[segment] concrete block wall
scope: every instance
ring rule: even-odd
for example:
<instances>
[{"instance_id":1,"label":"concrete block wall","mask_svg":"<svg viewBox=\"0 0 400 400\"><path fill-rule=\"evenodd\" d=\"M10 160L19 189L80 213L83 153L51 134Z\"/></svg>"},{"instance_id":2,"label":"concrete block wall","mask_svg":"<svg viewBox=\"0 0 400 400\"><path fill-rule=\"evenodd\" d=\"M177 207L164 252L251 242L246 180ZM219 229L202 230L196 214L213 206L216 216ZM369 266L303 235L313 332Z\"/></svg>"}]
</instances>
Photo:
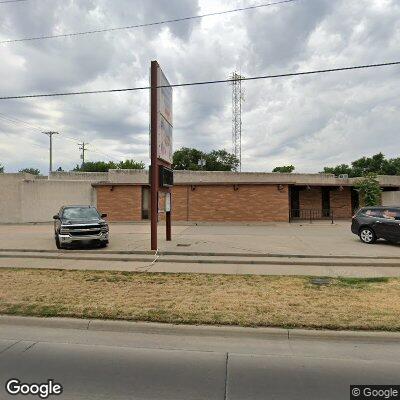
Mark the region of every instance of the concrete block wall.
<instances>
[{"instance_id":1,"label":"concrete block wall","mask_svg":"<svg viewBox=\"0 0 400 400\"><path fill-rule=\"evenodd\" d=\"M387 206L395 206L400 207L400 191L387 191L382 193L382 205Z\"/></svg>"},{"instance_id":2,"label":"concrete block wall","mask_svg":"<svg viewBox=\"0 0 400 400\"><path fill-rule=\"evenodd\" d=\"M21 222L21 182L25 179L30 177L33 178L33 176L26 174L6 174L0 173L0 222L3 223L10 223Z\"/></svg>"},{"instance_id":3,"label":"concrete block wall","mask_svg":"<svg viewBox=\"0 0 400 400\"><path fill-rule=\"evenodd\" d=\"M108 173L108 181L115 183L122 183L149 184L149 175L147 170L110 170Z\"/></svg>"},{"instance_id":4,"label":"concrete block wall","mask_svg":"<svg viewBox=\"0 0 400 400\"><path fill-rule=\"evenodd\" d=\"M62 205L71 204L96 205L96 194L89 181L53 181L27 174L0 174L0 223L49 222Z\"/></svg>"},{"instance_id":5,"label":"concrete block wall","mask_svg":"<svg viewBox=\"0 0 400 400\"><path fill-rule=\"evenodd\" d=\"M66 205L96 205L96 194L90 183L85 181L58 181L35 180L21 182L21 222L45 222L52 221L53 215L57 213L61 206Z\"/></svg>"},{"instance_id":6,"label":"concrete block wall","mask_svg":"<svg viewBox=\"0 0 400 400\"><path fill-rule=\"evenodd\" d=\"M64 181L88 181L92 182L107 181L108 179L108 172L56 172L58 171L50 173L49 180Z\"/></svg>"}]
</instances>

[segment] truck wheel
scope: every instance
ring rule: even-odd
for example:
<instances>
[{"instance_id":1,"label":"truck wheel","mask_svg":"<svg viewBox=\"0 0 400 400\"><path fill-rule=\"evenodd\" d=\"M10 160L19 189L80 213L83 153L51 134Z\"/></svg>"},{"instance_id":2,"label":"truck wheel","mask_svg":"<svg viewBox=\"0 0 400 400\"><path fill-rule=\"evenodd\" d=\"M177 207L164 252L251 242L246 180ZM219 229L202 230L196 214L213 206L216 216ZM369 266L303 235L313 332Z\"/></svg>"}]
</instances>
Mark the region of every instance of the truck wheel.
<instances>
[{"instance_id":1,"label":"truck wheel","mask_svg":"<svg viewBox=\"0 0 400 400\"><path fill-rule=\"evenodd\" d=\"M57 233L55 236L55 241L57 249L62 249L62 247Z\"/></svg>"}]
</instances>

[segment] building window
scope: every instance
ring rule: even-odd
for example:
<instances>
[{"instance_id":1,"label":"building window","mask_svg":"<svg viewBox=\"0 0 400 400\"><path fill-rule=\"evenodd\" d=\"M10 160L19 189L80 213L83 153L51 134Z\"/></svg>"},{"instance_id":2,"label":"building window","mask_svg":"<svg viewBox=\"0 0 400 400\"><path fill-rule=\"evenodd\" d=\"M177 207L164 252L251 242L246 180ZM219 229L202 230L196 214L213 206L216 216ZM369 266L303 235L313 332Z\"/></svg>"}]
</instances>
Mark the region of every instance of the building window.
<instances>
[{"instance_id":1,"label":"building window","mask_svg":"<svg viewBox=\"0 0 400 400\"><path fill-rule=\"evenodd\" d=\"M143 220L147 220L149 219L150 211L150 189L151 188L142 186L142 218Z\"/></svg>"}]
</instances>

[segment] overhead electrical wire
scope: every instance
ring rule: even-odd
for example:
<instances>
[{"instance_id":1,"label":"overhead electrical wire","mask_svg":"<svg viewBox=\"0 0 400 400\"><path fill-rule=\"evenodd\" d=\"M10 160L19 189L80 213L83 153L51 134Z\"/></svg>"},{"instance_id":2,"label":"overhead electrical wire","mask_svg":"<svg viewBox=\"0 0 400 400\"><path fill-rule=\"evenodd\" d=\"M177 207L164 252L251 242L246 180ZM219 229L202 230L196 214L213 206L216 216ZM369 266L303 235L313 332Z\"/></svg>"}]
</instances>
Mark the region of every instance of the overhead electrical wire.
<instances>
[{"instance_id":1,"label":"overhead electrical wire","mask_svg":"<svg viewBox=\"0 0 400 400\"><path fill-rule=\"evenodd\" d=\"M109 155L102 152L97 149L92 148L87 149L87 151L98 154L99 155L101 155L118 162L122 160L120 160L114 157Z\"/></svg>"},{"instance_id":2,"label":"overhead electrical wire","mask_svg":"<svg viewBox=\"0 0 400 400\"><path fill-rule=\"evenodd\" d=\"M0 113L0 118L9 122L20 124L22 124L32 129L42 132L44 131L44 129L32 124L25 121L19 119L15 117L11 117L4 114Z\"/></svg>"},{"instance_id":3,"label":"overhead electrical wire","mask_svg":"<svg viewBox=\"0 0 400 400\"><path fill-rule=\"evenodd\" d=\"M24 2L28 0L26 0L1 0L0 3L1 4L11 3Z\"/></svg>"},{"instance_id":4,"label":"overhead electrical wire","mask_svg":"<svg viewBox=\"0 0 400 400\"><path fill-rule=\"evenodd\" d=\"M269 79L289 77L313 75L327 73L376 68L389 66L400 65L400 61L396 61L392 62L389 62L363 65L316 70L287 73L249 77L245 77L234 80L243 81L249 81ZM139 87L115 89L99 90L86 91L66 92L39 94L4 96L0 97L0 100L31 99L36 98L56 97L67 96L82 95L95 94L116 93L148 90L152 88L149 85L144 87ZM186 83L156 86L157 88L172 87L172 88L196 86L216 84L227 83L232 82L232 79L223 79L219 80L214 80Z\"/></svg>"},{"instance_id":5,"label":"overhead electrical wire","mask_svg":"<svg viewBox=\"0 0 400 400\"><path fill-rule=\"evenodd\" d=\"M42 40L66 37L74 37L102 33L119 31L124 30L129 30L139 28L155 26L186 21L227 14L241 12L288 3L292 3L301 0L279 0L281 1L267 3L251 6L216 12L209 13L198 15L185 17L153 22L132 25L112 28L107 28L92 30L71 33L48 35L44 35L33 37L28 37L16 39L11 39L0 41L1 44L30 41Z\"/></svg>"},{"instance_id":6,"label":"overhead electrical wire","mask_svg":"<svg viewBox=\"0 0 400 400\"><path fill-rule=\"evenodd\" d=\"M35 130L41 133L42 133L46 130L44 129L17 118L8 116L2 113L0 113L0 119L2 119L8 123L16 126L19 125L23 125L28 128ZM115 157L108 154L102 152L96 149L88 149L88 151L90 151L114 160L116 161L120 161ZM81 142L81 140L79 139L62 134L58 137L62 139L63 139L77 143ZM42 146L34 143L30 143L33 145L38 147L45 148Z\"/></svg>"}]
</instances>

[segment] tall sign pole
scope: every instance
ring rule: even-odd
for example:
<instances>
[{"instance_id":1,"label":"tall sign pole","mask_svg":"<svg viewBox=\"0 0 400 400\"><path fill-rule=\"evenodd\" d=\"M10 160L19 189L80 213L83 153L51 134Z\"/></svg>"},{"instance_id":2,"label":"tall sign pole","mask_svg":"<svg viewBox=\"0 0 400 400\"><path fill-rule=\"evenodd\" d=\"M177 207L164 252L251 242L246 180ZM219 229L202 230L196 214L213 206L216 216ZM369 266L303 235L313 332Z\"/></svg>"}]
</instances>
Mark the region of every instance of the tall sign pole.
<instances>
[{"instance_id":1,"label":"tall sign pole","mask_svg":"<svg viewBox=\"0 0 400 400\"><path fill-rule=\"evenodd\" d=\"M168 81L162 71L156 60L151 62L150 84L151 88L150 95L150 146L151 166L150 171L151 193L150 210L151 208L151 250L158 250L157 230L159 210L159 193L165 194L165 203L166 237L167 242L171 240L171 213L172 203L171 188L173 184L172 157L172 89Z\"/></svg>"},{"instance_id":2,"label":"tall sign pole","mask_svg":"<svg viewBox=\"0 0 400 400\"><path fill-rule=\"evenodd\" d=\"M157 91L158 81L158 71L159 67L157 61L152 61L151 64L151 139L150 149L151 157L150 179L151 185L151 207L150 205L151 213L151 250L158 250L157 237L158 213L158 165L157 150L158 146L157 142L158 130L158 95Z\"/></svg>"}]
</instances>

